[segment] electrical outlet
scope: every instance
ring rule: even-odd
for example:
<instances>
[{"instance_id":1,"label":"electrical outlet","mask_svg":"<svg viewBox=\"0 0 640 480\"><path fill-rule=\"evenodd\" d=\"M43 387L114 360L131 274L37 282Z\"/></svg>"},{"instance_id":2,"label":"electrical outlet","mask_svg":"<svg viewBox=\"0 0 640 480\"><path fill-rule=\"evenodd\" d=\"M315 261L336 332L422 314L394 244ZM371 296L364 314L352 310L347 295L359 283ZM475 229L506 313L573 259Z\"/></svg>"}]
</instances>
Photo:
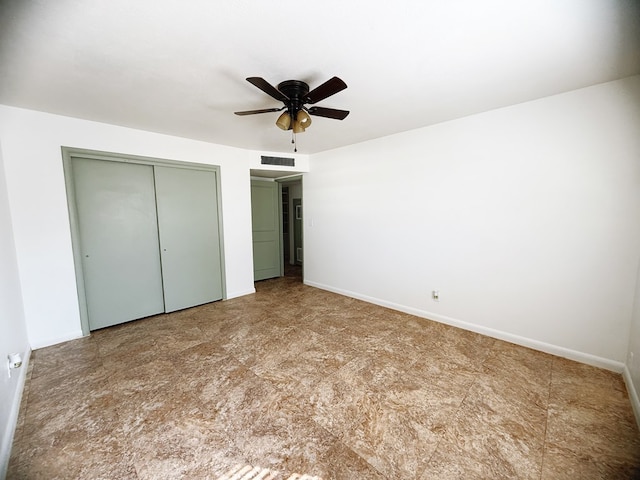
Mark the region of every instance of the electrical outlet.
<instances>
[{"instance_id":1,"label":"electrical outlet","mask_svg":"<svg viewBox=\"0 0 640 480\"><path fill-rule=\"evenodd\" d=\"M14 369L22 366L22 358L21 354L17 353L13 354L9 354L8 357L10 368Z\"/></svg>"},{"instance_id":2,"label":"electrical outlet","mask_svg":"<svg viewBox=\"0 0 640 480\"><path fill-rule=\"evenodd\" d=\"M18 353L14 353L16 354L9 354L7 357L7 365L8 377L11 378L11 370L13 369L20 368L22 365L22 358L20 354Z\"/></svg>"},{"instance_id":3,"label":"electrical outlet","mask_svg":"<svg viewBox=\"0 0 640 480\"><path fill-rule=\"evenodd\" d=\"M440 294L438 290L433 290L432 293L432 299L437 302L439 302L440 298Z\"/></svg>"}]
</instances>

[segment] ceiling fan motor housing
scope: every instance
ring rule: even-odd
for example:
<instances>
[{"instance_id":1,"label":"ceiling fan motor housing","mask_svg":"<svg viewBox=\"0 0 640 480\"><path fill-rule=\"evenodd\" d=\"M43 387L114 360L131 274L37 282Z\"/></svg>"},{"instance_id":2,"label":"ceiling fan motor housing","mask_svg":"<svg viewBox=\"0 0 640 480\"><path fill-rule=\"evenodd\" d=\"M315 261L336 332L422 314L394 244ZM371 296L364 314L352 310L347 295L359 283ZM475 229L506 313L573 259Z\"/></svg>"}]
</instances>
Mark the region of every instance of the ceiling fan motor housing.
<instances>
[{"instance_id":1,"label":"ceiling fan motor housing","mask_svg":"<svg viewBox=\"0 0 640 480\"><path fill-rule=\"evenodd\" d=\"M289 98L289 102L286 102L290 115L294 118L298 111L302 109L304 103L306 103L306 98L309 92L309 87L307 83L297 80L287 80L278 84L277 89Z\"/></svg>"}]
</instances>

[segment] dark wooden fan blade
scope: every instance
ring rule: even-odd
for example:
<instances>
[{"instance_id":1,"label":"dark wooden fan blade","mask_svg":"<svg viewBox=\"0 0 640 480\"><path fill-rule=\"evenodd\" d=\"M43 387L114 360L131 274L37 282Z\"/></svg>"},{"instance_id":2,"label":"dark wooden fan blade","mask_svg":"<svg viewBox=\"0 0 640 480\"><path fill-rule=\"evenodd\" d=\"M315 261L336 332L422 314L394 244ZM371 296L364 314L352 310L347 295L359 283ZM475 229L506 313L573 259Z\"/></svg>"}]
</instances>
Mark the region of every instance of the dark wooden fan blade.
<instances>
[{"instance_id":1,"label":"dark wooden fan blade","mask_svg":"<svg viewBox=\"0 0 640 480\"><path fill-rule=\"evenodd\" d=\"M308 109L308 113L312 115L330 118L335 119L342 120L348 116L350 112L348 111L336 109L320 107L312 107Z\"/></svg>"},{"instance_id":2,"label":"dark wooden fan blade","mask_svg":"<svg viewBox=\"0 0 640 480\"><path fill-rule=\"evenodd\" d=\"M275 99L280 101L287 102L289 98L261 77L249 77L245 79L251 83L255 86Z\"/></svg>"},{"instance_id":3,"label":"dark wooden fan blade","mask_svg":"<svg viewBox=\"0 0 640 480\"><path fill-rule=\"evenodd\" d=\"M313 104L318 102L347 88L346 83L337 77L333 77L321 85L317 87L308 93L303 103L308 103Z\"/></svg>"},{"instance_id":4,"label":"dark wooden fan blade","mask_svg":"<svg viewBox=\"0 0 640 480\"><path fill-rule=\"evenodd\" d=\"M275 112L280 111L284 109L284 107L280 108L274 108L264 109L245 111L234 112L235 114L240 116L258 114L264 113Z\"/></svg>"}]
</instances>

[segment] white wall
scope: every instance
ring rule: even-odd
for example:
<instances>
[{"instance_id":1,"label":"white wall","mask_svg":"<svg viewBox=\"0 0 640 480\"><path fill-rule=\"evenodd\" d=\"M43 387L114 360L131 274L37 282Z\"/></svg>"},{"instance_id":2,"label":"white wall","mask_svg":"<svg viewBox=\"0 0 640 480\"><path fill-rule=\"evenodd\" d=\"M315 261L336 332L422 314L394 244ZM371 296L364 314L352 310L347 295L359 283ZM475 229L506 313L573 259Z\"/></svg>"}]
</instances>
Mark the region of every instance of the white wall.
<instances>
[{"instance_id":1,"label":"white wall","mask_svg":"<svg viewBox=\"0 0 640 480\"><path fill-rule=\"evenodd\" d=\"M261 153L220 146L201 142L16 108L0 106L0 139L3 149L8 191L28 336L31 346L35 348L78 337L81 333L61 151L61 146L66 146L208 164L220 165L227 298L254 292L252 258L249 167Z\"/></svg>"},{"instance_id":2,"label":"white wall","mask_svg":"<svg viewBox=\"0 0 640 480\"><path fill-rule=\"evenodd\" d=\"M17 264L7 192L1 146L0 143L0 479L5 477L13 435L18 413L21 394L26 372L29 349L26 326L22 303L22 296L18 276ZM25 362L20 370L12 370L10 377L7 368L7 356L12 353L21 353Z\"/></svg>"},{"instance_id":3,"label":"white wall","mask_svg":"<svg viewBox=\"0 0 640 480\"><path fill-rule=\"evenodd\" d=\"M315 155L311 159L311 172L305 176L305 282L311 284L538 348L621 371L627 352L640 247L640 76L624 79ZM430 298L432 290L440 290L441 300L437 303Z\"/></svg>"}]
</instances>

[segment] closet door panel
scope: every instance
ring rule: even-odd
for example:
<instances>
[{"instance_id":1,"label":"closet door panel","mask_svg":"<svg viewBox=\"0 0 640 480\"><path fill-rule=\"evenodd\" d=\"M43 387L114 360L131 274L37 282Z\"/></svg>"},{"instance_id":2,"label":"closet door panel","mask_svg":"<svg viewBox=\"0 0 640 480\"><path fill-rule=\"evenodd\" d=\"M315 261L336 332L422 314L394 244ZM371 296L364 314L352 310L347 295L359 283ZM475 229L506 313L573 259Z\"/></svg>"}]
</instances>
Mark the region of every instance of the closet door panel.
<instances>
[{"instance_id":1,"label":"closet door panel","mask_svg":"<svg viewBox=\"0 0 640 480\"><path fill-rule=\"evenodd\" d=\"M157 226L153 171L152 166L79 158L74 158L72 167L77 211L85 292L86 296L90 331L163 312L164 308Z\"/></svg>"},{"instance_id":2,"label":"closet door panel","mask_svg":"<svg viewBox=\"0 0 640 480\"><path fill-rule=\"evenodd\" d=\"M276 182L258 181L253 180L251 184L252 230L254 270L254 281L262 280L277 277L281 275L280 225L278 202L278 186Z\"/></svg>"},{"instance_id":3,"label":"closet door panel","mask_svg":"<svg viewBox=\"0 0 640 480\"><path fill-rule=\"evenodd\" d=\"M216 184L216 173L211 171L154 166L163 281L164 287L165 311L169 312L222 299L222 279Z\"/></svg>"}]
</instances>

